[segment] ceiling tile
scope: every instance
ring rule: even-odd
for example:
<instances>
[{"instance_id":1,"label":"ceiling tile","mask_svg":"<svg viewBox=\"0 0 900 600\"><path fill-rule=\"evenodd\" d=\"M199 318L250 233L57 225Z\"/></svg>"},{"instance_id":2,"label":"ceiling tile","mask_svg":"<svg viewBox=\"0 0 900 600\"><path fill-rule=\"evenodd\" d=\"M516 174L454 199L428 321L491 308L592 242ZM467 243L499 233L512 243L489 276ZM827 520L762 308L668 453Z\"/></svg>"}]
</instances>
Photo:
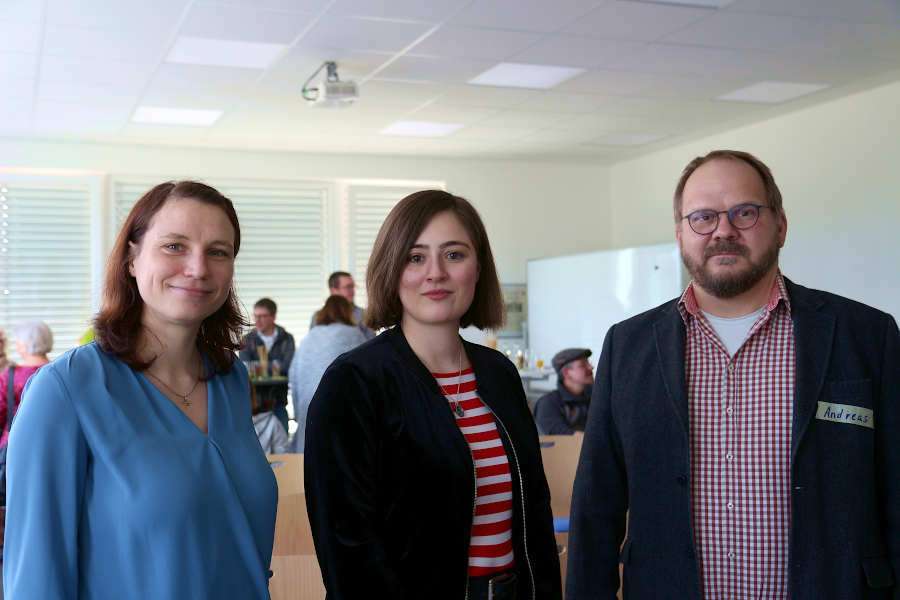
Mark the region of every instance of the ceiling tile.
<instances>
[{"instance_id":1,"label":"ceiling tile","mask_svg":"<svg viewBox=\"0 0 900 600\"><path fill-rule=\"evenodd\" d=\"M729 12L718 12L708 18L683 28L676 32L663 37L662 42L747 50L777 50L823 36L830 30L841 25L819 19L815 20Z\"/></svg>"},{"instance_id":2,"label":"ceiling tile","mask_svg":"<svg viewBox=\"0 0 900 600\"><path fill-rule=\"evenodd\" d=\"M312 14L262 10L246 5L228 5L210 2L198 2L192 6L180 30L180 34L185 36L264 43L285 44L291 43L313 20Z\"/></svg>"},{"instance_id":3,"label":"ceiling tile","mask_svg":"<svg viewBox=\"0 0 900 600\"><path fill-rule=\"evenodd\" d=\"M59 25L95 29L109 30L150 31L160 38L168 38L185 8L189 4L189 0L154 0L150 2L143 0L117 0L113 2L106 0L47 0L47 23L51 25Z\"/></svg>"},{"instance_id":4,"label":"ceiling tile","mask_svg":"<svg viewBox=\"0 0 900 600\"><path fill-rule=\"evenodd\" d=\"M566 93L561 91L555 90L543 92L539 95L531 99L520 107L535 111L548 112L558 112L562 114L579 114L590 113L596 110L598 105L597 95L587 94Z\"/></svg>"},{"instance_id":5,"label":"ceiling tile","mask_svg":"<svg viewBox=\"0 0 900 600\"><path fill-rule=\"evenodd\" d=\"M666 35L714 14L713 10L690 7L617 0L603 5L563 29L566 32L610 39L637 41L655 41Z\"/></svg>"},{"instance_id":6,"label":"ceiling tile","mask_svg":"<svg viewBox=\"0 0 900 600\"><path fill-rule=\"evenodd\" d=\"M40 23L43 15L44 3L33 0L4 0L0 5L0 21L12 23Z\"/></svg>"},{"instance_id":7,"label":"ceiling tile","mask_svg":"<svg viewBox=\"0 0 900 600\"><path fill-rule=\"evenodd\" d=\"M87 83L78 83L59 81L47 81L42 78L37 91L37 96L39 101L71 103L73 99L80 103L106 107L113 109L122 109L127 110L136 105L139 98L138 90L130 94L118 86L102 85Z\"/></svg>"},{"instance_id":8,"label":"ceiling tile","mask_svg":"<svg viewBox=\"0 0 900 600\"><path fill-rule=\"evenodd\" d=\"M279 85L275 82L287 82L296 89L327 61L337 62L339 77L343 80L361 80L395 55L391 53L357 51L342 49L319 49L300 47L292 47L271 67L266 72L262 79L263 85ZM324 69L317 78L325 74Z\"/></svg>"},{"instance_id":9,"label":"ceiling tile","mask_svg":"<svg viewBox=\"0 0 900 600\"><path fill-rule=\"evenodd\" d=\"M122 62L108 58L82 58L54 55L46 55L41 58L40 69L41 84L46 82L95 85L118 89L123 94L137 94L142 90L152 75L154 69L147 63L134 63Z\"/></svg>"},{"instance_id":10,"label":"ceiling tile","mask_svg":"<svg viewBox=\"0 0 900 600\"><path fill-rule=\"evenodd\" d=\"M161 36L151 29L138 31L116 30L102 30L63 26L53 26L47 25L42 48L45 54L69 57L92 58L111 58L125 62L156 63L163 57L168 36Z\"/></svg>"},{"instance_id":11,"label":"ceiling tile","mask_svg":"<svg viewBox=\"0 0 900 600\"><path fill-rule=\"evenodd\" d=\"M116 109L106 106L100 106L87 103L57 102L39 100L35 103L34 116L34 128L37 132L46 134L53 133L85 132L96 133L117 133L129 120L132 107L120 107Z\"/></svg>"},{"instance_id":12,"label":"ceiling tile","mask_svg":"<svg viewBox=\"0 0 900 600\"><path fill-rule=\"evenodd\" d=\"M505 142L518 140L537 131L538 127L514 128L501 128L491 127L484 125L475 125L470 127L466 127L455 133L452 137L458 140L483 140L497 142Z\"/></svg>"},{"instance_id":13,"label":"ceiling tile","mask_svg":"<svg viewBox=\"0 0 900 600\"><path fill-rule=\"evenodd\" d=\"M402 50L426 32L432 26L422 23L325 16L299 42L299 47L310 48L331 48L370 51L395 52Z\"/></svg>"},{"instance_id":14,"label":"ceiling tile","mask_svg":"<svg viewBox=\"0 0 900 600\"><path fill-rule=\"evenodd\" d=\"M156 143L161 142L176 143L202 142L209 134L211 128L205 127L178 126L147 124L128 122L121 130L122 137L131 141L144 141ZM182 175L189 178L191 167L186 165L186 172Z\"/></svg>"},{"instance_id":15,"label":"ceiling tile","mask_svg":"<svg viewBox=\"0 0 900 600\"><path fill-rule=\"evenodd\" d=\"M0 53L0 81L9 82L25 79L33 79L37 76L38 54L5 53ZM4 86L5 89L10 86Z\"/></svg>"},{"instance_id":16,"label":"ceiling tile","mask_svg":"<svg viewBox=\"0 0 900 600\"><path fill-rule=\"evenodd\" d=\"M455 58L502 61L511 56L538 42L542 36L538 34L512 31L467 28L462 27L442 27L414 48L416 54L428 55L446 58Z\"/></svg>"},{"instance_id":17,"label":"ceiling tile","mask_svg":"<svg viewBox=\"0 0 900 600\"><path fill-rule=\"evenodd\" d=\"M150 91L169 92L180 92L214 95L219 94L239 94L248 90L260 75L256 70L228 67L218 67L164 63L158 68L148 87Z\"/></svg>"},{"instance_id":18,"label":"ceiling tile","mask_svg":"<svg viewBox=\"0 0 900 600\"><path fill-rule=\"evenodd\" d=\"M433 100L440 96L445 90L445 86L429 83L413 83L372 80L360 86L359 90L360 94L359 105L367 107L387 107L409 111L420 107L425 103Z\"/></svg>"},{"instance_id":19,"label":"ceiling tile","mask_svg":"<svg viewBox=\"0 0 900 600\"><path fill-rule=\"evenodd\" d=\"M317 13L327 6L332 0L217 0L220 4L229 5L246 6L263 10L273 10L289 12Z\"/></svg>"},{"instance_id":20,"label":"ceiling tile","mask_svg":"<svg viewBox=\"0 0 900 600\"><path fill-rule=\"evenodd\" d=\"M39 24L27 23L5 23L0 20L0 25L4 25L3 46L4 51L29 54L39 53L41 44L41 27Z\"/></svg>"},{"instance_id":21,"label":"ceiling tile","mask_svg":"<svg viewBox=\"0 0 900 600\"><path fill-rule=\"evenodd\" d=\"M572 117L571 116L557 113L539 112L527 110L513 109L509 110L505 110L487 119L481 124L490 127L523 129L548 127Z\"/></svg>"},{"instance_id":22,"label":"ceiling tile","mask_svg":"<svg viewBox=\"0 0 900 600\"><path fill-rule=\"evenodd\" d=\"M900 24L900 4L895 0L808 0L791 0L787 2L783 0L739 0L724 10L728 11L764 13L774 15L786 15L800 17L819 17L859 23L873 23Z\"/></svg>"},{"instance_id":23,"label":"ceiling tile","mask_svg":"<svg viewBox=\"0 0 900 600\"><path fill-rule=\"evenodd\" d=\"M484 108L510 108L522 105L543 92L538 91L519 89L464 85L449 87L447 92L439 98L439 102L446 105L483 107Z\"/></svg>"},{"instance_id":24,"label":"ceiling tile","mask_svg":"<svg viewBox=\"0 0 900 600\"><path fill-rule=\"evenodd\" d=\"M376 78L417 81L426 81L463 84L480 74L494 65L492 61L441 58L413 55L402 55L378 73Z\"/></svg>"},{"instance_id":25,"label":"ceiling tile","mask_svg":"<svg viewBox=\"0 0 900 600\"><path fill-rule=\"evenodd\" d=\"M709 76L721 76L740 77L764 74L766 65L769 60L774 60L774 56L768 56L764 53L744 51L732 49L656 43L652 43L635 52L619 55L614 68L639 72Z\"/></svg>"},{"instance_id":26,"label":"ceiling tile","mask_svg":"<svg viewBox=\"0 0 900 600\"><path fill-rule=\"evenodd\" d=\"M544 0L516 0L514 4L507 0L480 0L472 3L449 21L454 24L479 27L538 32L554 32L601 4L603 0L555 0L551 3Z\"/></svg>"},{"instance_id":27,"label":"ceiling tile","mask_svg":"<svg viewBox=\"0 0 900 600\"><path fill-rule=\"evenodd\" d=\"M498 109L494 109L471 107L462 107L442 104L439 102L434 102L406 116L408 119L438 122L459 123L469 126L477 123L481 123L486 119L499 113Z\"/></svg>"},{"instance_id":28,"label":"ceiling tile","mask_svg":"<svg viewBox=\"0 0 900 600\"><path fill-rule=\"evenodd\" d=\"M379 18L401 20L412 20L436 23L444 20L471 0L404 0L338 0L329 10L328 15Z\"/></svg>"},{"instance_id":29,"label":"ceiling tile","mask_svg":"<svg viewBox=\"0 0 900 600\"><path fill-rule=\"evenodd\" d=\"M24 135L30 133L32 125L33 104L30 92L27 97L18 96L14 97L10 97L0 96L0 134L7 135Z\"/></svg>"},{"instance_id":30,"label":"ceiling tile","mask_svg":"<svg viewBox=\"0 0 900 600\"><path fill-rule=\"evenodd\" d=\"M643 49L643 43L609 40L569 34L563 35L559 34L549 36L525 50L513 56L511 60L515 62L588 68L616 67L623 56L630 55Z\"/></svg>"}]
</instances>

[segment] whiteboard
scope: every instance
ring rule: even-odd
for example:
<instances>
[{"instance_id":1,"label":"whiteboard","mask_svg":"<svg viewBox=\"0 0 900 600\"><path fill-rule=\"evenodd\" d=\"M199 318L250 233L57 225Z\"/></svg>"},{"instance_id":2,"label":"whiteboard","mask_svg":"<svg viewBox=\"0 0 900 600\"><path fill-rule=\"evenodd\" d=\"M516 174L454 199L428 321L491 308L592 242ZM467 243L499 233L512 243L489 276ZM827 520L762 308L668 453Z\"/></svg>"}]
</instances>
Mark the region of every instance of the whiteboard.
<instances>
[{"instance_id":1,"label":"whiteboard","mask_svg":"<svg viewBox=\"0 0 900 600\"><path fill-rule=\"evenodd\" d=\"M529 347L533 358L542 358L548 364L555 353L567 347L586 347L593 351L595 365L607 330L614 324L657 306L680 295L687 283L677 244L663 244L531 260L527 266Z\"/></svg>"}]
</instances>

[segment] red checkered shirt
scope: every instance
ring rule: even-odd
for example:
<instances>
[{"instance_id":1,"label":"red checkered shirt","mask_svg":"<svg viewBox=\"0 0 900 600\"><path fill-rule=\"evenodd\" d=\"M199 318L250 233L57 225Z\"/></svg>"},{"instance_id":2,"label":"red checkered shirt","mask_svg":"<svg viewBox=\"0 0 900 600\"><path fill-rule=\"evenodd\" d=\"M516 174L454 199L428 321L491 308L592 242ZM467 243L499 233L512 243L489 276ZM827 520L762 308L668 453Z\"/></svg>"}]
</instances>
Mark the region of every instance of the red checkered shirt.
<instances>
[{"instance_id":1,"label":"red checkered shirt","mask_svg":"<svg viewBox=\"0 0 900 600\"><path fill-rule=\"evenodd\" d=\"M788 585L790 510L790 448L795 369L794 339L789 299L782 276L778 274L765 309L734 356L730 356L697 304L691 283L677 304L686 325L685 369L690 420L691 495L693 536L700 570L703 596L706 600L788 600Z\"/></svg>"}]
</instances>

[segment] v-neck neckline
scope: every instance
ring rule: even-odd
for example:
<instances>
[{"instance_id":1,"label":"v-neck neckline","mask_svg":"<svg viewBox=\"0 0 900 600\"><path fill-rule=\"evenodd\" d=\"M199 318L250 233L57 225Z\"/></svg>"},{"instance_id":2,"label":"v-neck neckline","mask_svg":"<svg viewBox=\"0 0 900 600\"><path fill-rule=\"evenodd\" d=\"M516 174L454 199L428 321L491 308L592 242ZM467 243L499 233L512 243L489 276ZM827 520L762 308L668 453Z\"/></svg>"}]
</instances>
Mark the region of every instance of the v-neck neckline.
<instances>
[{"instance_id":1,"label":"v-neck neckline","mask_svg":"<svg viewBox=\"0 0 900 600\"><path fill-rule=\"evenodd\" d=\"M213 416L212 387L211 383L214 378L206 379L207 425L207 429L205 432L158 387L153 382L144 371L135 371L135 372L141 380L152 389L152 392L156 394L157 398L161 398L168 407L166 410L170 409L176 411L178 414L194 432L204 437L207 441L211 439ZM204 372L208 373L209 366L209 362L205 357L201 355L204 366Z\"/></svg>"}]
</instances>

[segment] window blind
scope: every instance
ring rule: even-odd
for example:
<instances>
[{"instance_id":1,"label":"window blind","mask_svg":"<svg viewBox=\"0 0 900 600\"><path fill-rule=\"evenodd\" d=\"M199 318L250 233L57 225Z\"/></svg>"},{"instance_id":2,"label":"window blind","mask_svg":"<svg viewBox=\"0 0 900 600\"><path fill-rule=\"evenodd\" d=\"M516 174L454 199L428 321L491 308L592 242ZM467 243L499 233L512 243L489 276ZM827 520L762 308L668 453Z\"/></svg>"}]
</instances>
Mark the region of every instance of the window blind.
<instances>
[{"instance_id":1,"label":"window blind","mask_svg":"<svg viewBox=\"0 0 900 600\"><path fill-rule=\"evenodd\" d=\"M0 292L0 326L6 331L9 342L6 355L17 359L12 341L12 328L21 321L37 319L47 323L54 335L52 358L75 346L88 327L91 316L91 229L90 188L85 184L67 184L49 181L0 185Z\"/></svg>"}]
</instances>

